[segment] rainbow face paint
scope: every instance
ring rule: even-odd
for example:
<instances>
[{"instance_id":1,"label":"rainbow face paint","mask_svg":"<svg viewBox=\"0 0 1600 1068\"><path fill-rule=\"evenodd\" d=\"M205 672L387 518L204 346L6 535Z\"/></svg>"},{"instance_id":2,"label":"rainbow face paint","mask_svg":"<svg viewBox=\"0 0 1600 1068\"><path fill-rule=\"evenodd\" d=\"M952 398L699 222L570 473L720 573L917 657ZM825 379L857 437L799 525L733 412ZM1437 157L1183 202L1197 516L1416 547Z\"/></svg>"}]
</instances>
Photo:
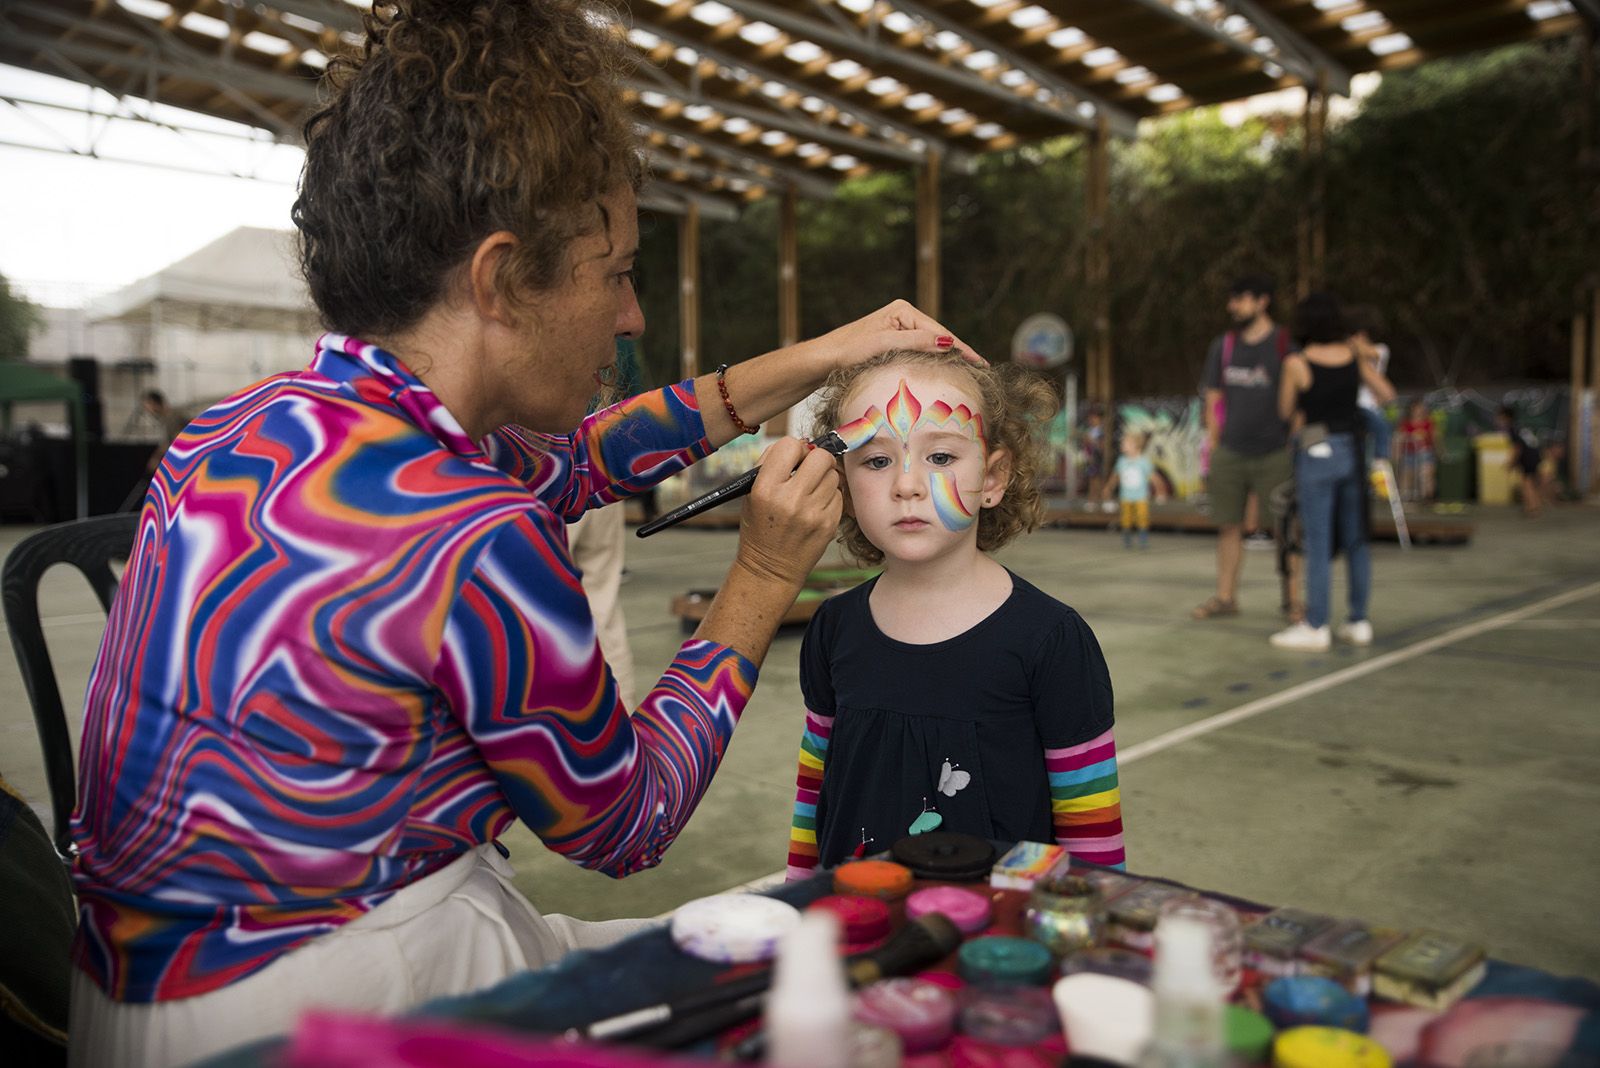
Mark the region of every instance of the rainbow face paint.
<instances>
[{"instance_id":1,"label":"rainbow face paint","mask_svg":"<svg viewBox=\"0 0 1600 1068\"><path fill-rule=\"evenodd\" d=\"M950 531L959 532L968 528L977 520L977 515L967 509L962 500L953 475L945 471L930 472L930 496L937 518Z\"/></svg>"},{"instance_id":2,"label":"rainbow face paint","mask_svg":"<svg viewBox=\"0 0 1600 1068\"><path fill-rule=\"evenodd\" d=\"M958 481L957 467L970 478L973 457L968 455L949 464L934 463L932 455L941 451L936 441L920 440L915 448L912 440L919 430L924 434L951 434L979 445L978 465L985 463L988 451L983 420L969 404L936 399L926 403L914 393L906 378L899 378L895 392L882 406L869 405L861 416L839 427L835 432L846 444L850 452L878 439L878 447L892 456L894 448L886 439L893 438L900 450L900 472L911 472L914 458L927 453L928 500L938 524L950 532L961 533L971 528L978 518L978 506L969 506ZM981 492L981 488L964 491L968 499ZM858 477L874 477L858 469ZM876 465L883 461L875 458L865 462ZM883 467L873 466L866 471L882 471Z\"/></svg>"}]
</instances>

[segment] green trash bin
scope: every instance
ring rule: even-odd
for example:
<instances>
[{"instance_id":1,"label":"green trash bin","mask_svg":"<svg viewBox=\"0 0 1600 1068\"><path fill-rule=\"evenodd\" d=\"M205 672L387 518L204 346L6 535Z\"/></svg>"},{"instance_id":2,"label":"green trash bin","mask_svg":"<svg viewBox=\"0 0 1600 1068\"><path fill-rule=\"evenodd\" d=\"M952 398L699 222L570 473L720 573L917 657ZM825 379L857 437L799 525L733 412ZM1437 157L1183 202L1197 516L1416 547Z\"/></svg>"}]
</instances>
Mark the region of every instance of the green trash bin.
<instances>
[{"instance_id":1,"label":"green trash bin","mask_svg":"<svg viewBox=\"0 0 1600 1068\"><path fill-rule=\"evenodd\" d=\"M1440 438L1436 459L1436 499L1442 502L1465 502L1473 499L1473 456L1468 440L1462 437L1447 437Z\"/></svg>"}]
</instances>

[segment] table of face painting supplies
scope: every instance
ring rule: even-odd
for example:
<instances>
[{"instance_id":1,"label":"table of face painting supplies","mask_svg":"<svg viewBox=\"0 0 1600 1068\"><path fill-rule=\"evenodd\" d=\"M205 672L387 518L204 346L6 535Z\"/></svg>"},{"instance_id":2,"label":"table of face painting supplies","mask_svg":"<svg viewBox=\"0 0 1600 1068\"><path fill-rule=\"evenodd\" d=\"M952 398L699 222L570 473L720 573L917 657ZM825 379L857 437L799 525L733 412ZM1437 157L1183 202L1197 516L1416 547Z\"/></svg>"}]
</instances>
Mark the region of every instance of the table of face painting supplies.
<instances>
[{"instance_id":1,"label":"table of face painting supplies","mask_svg":"<svg viewBox=\"0 0 1600 1068\"><path fill-rule=\"evenodd\" d=\"M1483 950L1443 931L1390 929L1358 919L1266 906L1074 862L1053 844L994 842L938 831L905 839L881 857L849 862L763 895L725 895L688 902L666 923L604 950L575 952L553 968L525 973L478 994L436 1001L405 1017L382 1019L309 1013L289 1038L254 1045L206 1062L207 1068L286 1065L302 1068L529 1064L623 1068L665 1058L760 1063L770 1053L762 1019L775 947L806 911L828 911L853 994L849 1060L853 1068L1058 1068L1062 1065L1270 1065L1285 1068L1575 1068L1600 1064L1600 985L1488 959ZM1227 991L1211 1053L1161 1047L1185 1026L1172 1000L1177 966L1151 960L1162 933L1203 926L1213 989Z\"/></svg>"}]
</instances>

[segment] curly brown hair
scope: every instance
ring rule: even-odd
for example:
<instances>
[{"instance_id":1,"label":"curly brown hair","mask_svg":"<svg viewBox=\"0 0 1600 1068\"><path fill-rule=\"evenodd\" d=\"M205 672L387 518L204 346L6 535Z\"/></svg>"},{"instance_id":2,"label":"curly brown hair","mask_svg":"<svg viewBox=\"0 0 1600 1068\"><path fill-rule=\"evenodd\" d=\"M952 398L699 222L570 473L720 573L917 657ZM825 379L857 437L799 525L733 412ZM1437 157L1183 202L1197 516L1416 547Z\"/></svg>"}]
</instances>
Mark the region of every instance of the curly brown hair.
<instances>
[{"instance_id":1,"label":"curly brown hair","mask_svg":"<svg viewBox=\"0 0 1600 1068\"><path fill-rule=\"evenodd\" d=\"M840 426L842 412L864 375L890 366L928 366L968 377L980 402L990 453L1006 449L1011 460L1009 477L1001 503L993 507L980 509L976 547L985 552L998 550L1020 535L1038 527L1044 512L1038 481L1048 455L1044 431L1060 406L1052 386L1039 376L1012 364L980 366L967 362L957 350L937 351L902 349L882 352L863 362L832 373L820 392L814 435ZM881 550L866 538L854 518L847 513L842 519L837 540L852 557L863 564L876 565L885 558Z\"/></svg>"},{"instance_id":2,"label":"curly brown hair","mask_svg":"<svg viewBox=\"0 0 1600 1068\"><path fill-rule=\"evenodd\" d=\"M336 58L327 69L331 95L305 123L306 159L291 217L300 231L302 271L326 326L337 332L376 338L404 330L434 307L482 239L504 229L520 241L496 272L495 285L515 310L523 309L529 295L556 285L574 238L610 226L599 197L626 187L637 190L643 173L633 129L619 91L619 76L627 64L623 42L586 0L400 0L375 6L366 17L367 37L360 53Z\"/></svg>"}]
</instances>

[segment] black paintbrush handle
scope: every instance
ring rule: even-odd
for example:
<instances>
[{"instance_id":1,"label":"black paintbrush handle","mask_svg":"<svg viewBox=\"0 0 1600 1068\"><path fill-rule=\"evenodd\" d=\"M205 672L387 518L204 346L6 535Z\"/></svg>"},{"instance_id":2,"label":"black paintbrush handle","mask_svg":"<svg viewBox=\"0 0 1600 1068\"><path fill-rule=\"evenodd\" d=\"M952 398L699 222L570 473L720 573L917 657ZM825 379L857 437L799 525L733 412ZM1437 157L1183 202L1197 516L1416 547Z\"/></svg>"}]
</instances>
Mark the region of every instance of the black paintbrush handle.
<instances>
[{"instance_id":1,"label":"black paintbrush handle","mask_svg":"<svg viewBox=\"0 0 1600 1068\"><path fill-rule=\"evenodd\" d=\"M760 469L756 466L733 480L641 526L636 535L642 538L690 518L725 502L747 495L753 486Z\"/></svg>"}]
</instances>

